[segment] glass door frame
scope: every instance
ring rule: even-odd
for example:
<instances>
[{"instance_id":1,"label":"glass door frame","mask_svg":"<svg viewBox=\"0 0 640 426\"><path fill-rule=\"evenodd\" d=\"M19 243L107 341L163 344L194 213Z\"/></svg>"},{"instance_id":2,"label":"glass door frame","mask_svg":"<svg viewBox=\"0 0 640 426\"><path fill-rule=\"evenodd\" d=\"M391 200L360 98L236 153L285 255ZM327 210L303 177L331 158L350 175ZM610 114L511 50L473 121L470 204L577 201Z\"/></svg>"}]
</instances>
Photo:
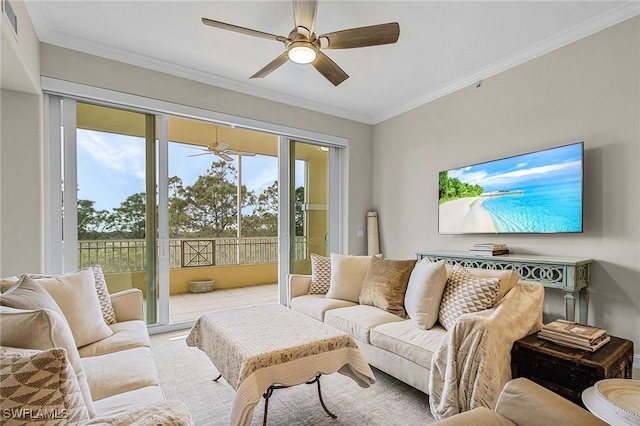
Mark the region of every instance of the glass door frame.
<instances>
[{"instance_id":1,"label":"glass door frame","mask_svg":"<svg viewBox=\"0 0 640 426\"><path fill-rule=\"evenodd\" d=\"M344 210L344 193L343 189L344 175L343 170L345 150L341 147L333 146L297 138L279 137L279 164L279 222L278 226L279 234L279 281L283 285L279 286L279 304L287 305L287 284L286 280L287 274L292 273L292 248L296 237L292 233L294 219L291 214L291 204L294 203L291 184L294 177L295 160L291 148L294 143L316 144L320 147L325 147L329 149L329 179L328 186L329 224L328 247L329 252L342 253L346 242L341 237L341 230L345 230Z\"/></svg>"},{"instance_id":2,"label":"glass door frame","mask_svg":"<svg viewBox=\"0 0 640 426\"><path fill-rule=\"evenodd\" d=\"M283 203L291 201L282 189L289 186L288 154L288 141L292 140L325 146L330 149L330 226L330 250L341 253L345 247L347 232L345 225L345 178L347 138L330 135L169 102L47 77L40 77L44 96L44 112L45 130L44 134L45 170L45 210L44 214L45 244L45 273L51 274L74 271L77 265L75 248L65 256L64 243L61 238L62 226L60 195L60 163L62 152L56 150L61 144L60 122L75 129L75 117L71 110L63 112L61 99L66 99L69 109L74 101L92 103L132 111L155 115L159 121L158 132L159 150L165 158L158 163L159 176L167 175L168 165L168 116L175 116L205 121L279 135L279 179L285 179L279 187L279 230L287 230L279 234L280 257L279 262L279 303L286 304L286 276L289 272L289 219L288 207L282 209ZM165 229L166 234L159 234L159 265L168 267L168 220L167 179L159 179L159 217L160 229ZM160 323L148 326L151 333L164 332L184 328L184 324L168 324L169 312L169 289L168 274L162 274L158 304ZM286 218L287 226L281 225Z\"/></svg>"}]
</instances>

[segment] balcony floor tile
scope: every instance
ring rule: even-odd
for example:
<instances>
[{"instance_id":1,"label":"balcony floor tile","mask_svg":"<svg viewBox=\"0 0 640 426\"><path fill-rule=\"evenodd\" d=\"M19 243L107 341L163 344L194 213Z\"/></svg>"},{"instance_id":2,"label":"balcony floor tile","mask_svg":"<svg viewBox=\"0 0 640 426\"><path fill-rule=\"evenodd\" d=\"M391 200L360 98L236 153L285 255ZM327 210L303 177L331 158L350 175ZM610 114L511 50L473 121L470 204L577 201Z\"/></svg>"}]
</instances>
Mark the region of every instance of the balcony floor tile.
<instances>
[{"instance_id":1,"label":"balcony floor tile","mask_svg":"<svg viewBox=\"0 0 640 426\"><path fill-rule=\"evenodd\" d=\"M171 323L175 323L192 321L207 313L236 308L268 304L277 303L278 299L278 288L277 284L269 284L265 285L251 286L230 289L215 289L211 292L203 293L188 293L173 295L170 296L170 317Z\"/></svg>"}]
</instances>

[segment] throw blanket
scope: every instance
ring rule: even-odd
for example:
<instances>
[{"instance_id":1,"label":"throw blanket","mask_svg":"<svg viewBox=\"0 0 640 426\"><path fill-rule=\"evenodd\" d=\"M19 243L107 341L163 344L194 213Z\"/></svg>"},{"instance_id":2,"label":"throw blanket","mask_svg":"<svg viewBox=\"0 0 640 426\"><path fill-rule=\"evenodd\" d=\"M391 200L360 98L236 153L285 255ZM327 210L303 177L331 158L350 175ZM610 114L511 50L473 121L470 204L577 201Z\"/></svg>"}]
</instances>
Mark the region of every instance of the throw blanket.
<instances>
[{"instance_id":1,"label":"throw blanket","mask_svg":"<svg viewBox=\"0 0 640 426\"><path fill-rule=\"evenodd\" d=\"M490 309L476 313L462 315L445 336L433 357L430 380L430 409L437 420L477 407L495 408L499 396L504 386L511 378L511 348L515 341L540 329L542 324L542 310L544 294L544 288L540 283L526 282L519 282L497 305Z\"/></svg>"}]
</instances>

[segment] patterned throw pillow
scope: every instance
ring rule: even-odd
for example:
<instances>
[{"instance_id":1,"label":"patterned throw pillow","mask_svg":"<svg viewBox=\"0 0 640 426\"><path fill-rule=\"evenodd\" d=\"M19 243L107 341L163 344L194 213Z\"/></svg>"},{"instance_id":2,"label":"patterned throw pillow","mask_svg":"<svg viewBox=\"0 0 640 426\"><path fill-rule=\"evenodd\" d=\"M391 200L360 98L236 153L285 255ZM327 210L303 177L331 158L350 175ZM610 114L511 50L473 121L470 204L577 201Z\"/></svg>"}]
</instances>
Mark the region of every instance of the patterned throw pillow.
<instances>
[{"instance_id":1,"label":"patterned throw pillow","mask_svg":"<svg viewBox=\"0 0 640 426\"><path fill-rule=\"evenodd\" d=\"M0 412L3 416L3 425L60 425L79 424L88 420L89 416L80 391L76 377L67 359L65 350L61 348L55 348L43 351L2 347L0 351L0 386L2 397L0 401Z\"/></svg>"},{"instance_id":2,"label":"patterned throw pillow","mask_svg":"<svg viewBox=\"0 0 640 426\"><path fill-rule=\"evenodd\" d=\"M441 301L438 320L445 329L450 329L461 315L468 313L478 312L492 307L499 288L499 278L479 278L473 275L462 267L457 265L453 268L448 277L447 281Z\"/></svg>"},{"instance_id":3,"label":"patterned throw pillow","mask_svg":"<svg viewBox=\"0 0 640 426\"><path fill-rule=\"evenodd\" d=\"M100 265L94 265L90 267L93 272L95 279L95 285L103 316L106 324L111 325L117 322L115 314L102 269Z\"/></svg>"},{"instance_id":4,"label":"patterned throw pillow","mask_svg":"<svg viewBox=\"0 0 640 426\"><path fill-rule=\"evenodd\" d=\"M312 276L309 294L326 294L329 289L331 277L331 261L330 257L322 256L312 253L311 256L311 262Z\"/></svg>"},{"instance_id":5,"label":"patterned throw pillow","mask_svg":"<svg viewBox=\"0 0 640 426\"><path fill-rule=\"evenodd\" d=\"M408 282L412 271L416 263L416 259L406 260L400 260L382 259L378 257L373 257L367 271L359 298L360 305L371 305L387 311L403 318L406 318L406 314L403 304Z\"/></svg>"}]
</instances>

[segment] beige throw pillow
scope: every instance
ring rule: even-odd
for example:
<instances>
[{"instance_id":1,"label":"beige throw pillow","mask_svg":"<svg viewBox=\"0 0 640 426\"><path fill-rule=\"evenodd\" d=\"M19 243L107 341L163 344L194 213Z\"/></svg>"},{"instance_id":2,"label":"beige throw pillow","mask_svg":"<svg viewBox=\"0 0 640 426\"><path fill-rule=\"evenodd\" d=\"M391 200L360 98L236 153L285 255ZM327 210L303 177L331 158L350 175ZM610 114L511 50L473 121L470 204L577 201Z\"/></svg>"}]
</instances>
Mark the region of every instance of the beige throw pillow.
<instances>
[{"instance_id":1,"label":"beige throw pillow","mask_svg":"<svg viewBox=\"0 0 640 426\"><path fill-rule=\"evenodd\" d=\"M406 313L403 304L409 278L416 263L416 259L406 260L400 260L382 259L377 257L373 257L370 262L359 298L360 305L369 305L374 306L394 314L402 318L406 318Z\"/></svg>"},{"instance_id":2,"label":"beige throw pillow","mask_svg":"<svg viewBox=\"0 0 640 426\"><path fill-rule=\"evenodd\" d=\"M0 413L5 414L3 424L9 425L13 424L18 425L24 424L37 425L60 425L81 424L90 419L86 408L74 373L66 357L66 351L61 348L55 348L42 351L1 347L0 352L0 387L2 391L2 398L0 402ZM7 418L6 413L16 413Z\"/></svg>"},{"instance_id":3,"label":"beige throw pillow","mask_svg":"<svg viewBox=\"0 0 640 426\"><path fill-rule=\"evenodd\" d=\"M309 294L326 294L329 290L331 279L331 261L330 257L317 255L319 254L311 253L311 265L312 273Z\"/></svg>"},{"instance_id":4,"label":"beige throw pillow","mask_svg":"<svg viewBox=\"0 0 640 426\"><path fill-rule=\"evenodd\" d=\"M42 286L53 298L59 306L70 327L77 347L84 346L113 335L113 333L104 320L95 286L95 280L92 268L88 268L72 273L37 279L33 281Z\"/></svg>"},{"instance_id":5,"label":"beige throw pillow","mask_svg":"<svg viewBox=\"0 0 640 426\"><path fill-rule=\"evenodd\" d=\"M0 295L0 305L12 308L31 310L45 309L53 311L64 317L62 310L56 302L51 296L43 287L36 283L24 274L19 280L6 291Z\"/></svg>"},{"instance_id":6,"label":"beige throw pillow","mask_svg":"<svg viewBox=\"0 0 640 426\"><path fill-rule=\"evenodd\" d=\"M10 277L0 278L0 293L4 293L5 292L15 285L20 279L21 278L17 276L14 276Z\"/></svg>"},{"instance_id":7,"label":"beige throw pillow","mask_svg":"<svg viewBox=\"0 0 640 426\"><path fill-rule=\"evenodd\" d=\"M499 278L479 278L473 275L461 266L455 266L449 274L440 305L439 316L439 320L441 324L445 329L449 329L454 326L457 320L461 315L469 313L478 312L492 307L498 292L499 284Z\"/></svg>"},{"instance_id":8,"label":"beige throw pillow","mask_svg":"<svg viewBox=\"0 0 640 426\"><path fill-rule=\"evenodd\" d=\"M430 262L427 258L416 264L409 279L407 289L404 300L404 307L409 317L416 326L422 329L429 329L437 322L441 300L445 286L447 282L447 271L443 261L435 262Z\"/></svg>"},{"instance_id":9,"label":"beige throw pillow","mask_svg":"<svg viewBox=\"0 0 640 426\"><path fill-rule=\"evenodd\" d=\"M353 256L333 253L330 255L331 263L331 276L330 287L325 297L350 301L358 303L360 294L369 265L372 256Z\"/></svg>"}]
</instances>

